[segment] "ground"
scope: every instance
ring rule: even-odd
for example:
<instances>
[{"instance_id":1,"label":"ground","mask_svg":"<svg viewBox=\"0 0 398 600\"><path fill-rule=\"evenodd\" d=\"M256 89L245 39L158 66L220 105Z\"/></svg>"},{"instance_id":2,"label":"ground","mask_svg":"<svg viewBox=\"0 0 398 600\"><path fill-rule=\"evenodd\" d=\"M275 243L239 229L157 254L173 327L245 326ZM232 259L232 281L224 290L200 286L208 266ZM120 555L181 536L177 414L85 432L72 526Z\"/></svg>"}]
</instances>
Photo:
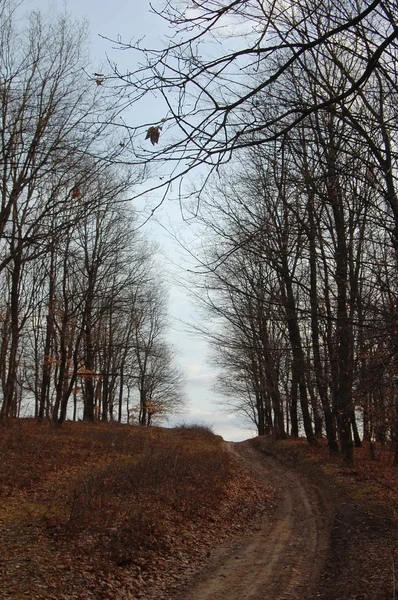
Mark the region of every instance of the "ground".
<instances>
[{"instance_id":1,"label":"ground","mask_svg":"<svg viewBox=\"0 0 398 600\"><path fill-rule=\"evenodd\" d=\"M275 491L275 507L271 514L265 513L244 536L218 549L207 568L198 578L178 599L185 600L221 600L227 597L231 600L246 599L250 600L303 598L313 589L317 582L325 561L328 545L330 526L328 503L319 493L319 489L301 480L300 476L291 469L278 464L274 458L260 454L248 441L237 444L228 444L228 448L255 477L265 485L270 485Z\"/></svg>"},{"instance_id":2,"label":"ground","mask_svg":"<svg viewBox=\"0 0 398 600\"><path fill-rule=\"evenodd\" d=\"M227 443L203 428L145 429L112 425L67 424L62 430L20 419L0 431L0 598L104 599L181 600L311 600L374 600L395 599L398 556L398 523L395 519L398 497L397 469L393 467L388 447L379 447L373 461L367 448L358 451L354 468L344 468L340 458L329 457L325 443L313 450L302 440L277 442L268 437L240 443Z\"/></svg>"}]
</instances>

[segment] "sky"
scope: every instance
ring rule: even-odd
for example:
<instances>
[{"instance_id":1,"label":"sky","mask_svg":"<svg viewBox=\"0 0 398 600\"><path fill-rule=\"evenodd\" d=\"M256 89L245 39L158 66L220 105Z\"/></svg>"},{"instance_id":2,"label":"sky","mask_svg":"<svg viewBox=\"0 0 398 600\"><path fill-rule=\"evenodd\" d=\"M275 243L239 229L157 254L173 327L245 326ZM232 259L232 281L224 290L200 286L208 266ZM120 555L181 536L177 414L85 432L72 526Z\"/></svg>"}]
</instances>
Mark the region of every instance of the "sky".
<instances>
[{"instance_id":1,"label":"sky","mask_svg":"<svg viewBox=\"0 0 398 600\"><path fill-rule=\"evenodd\" d=\"M186 391L189 405L186 411L169 421L170 425L181 423L200 423L210 425L215 433L223 436L226 440L239 441L255 435L254 431L243 427L238 418L223 411L218 403L219 399L212 388L216 375L210 364L208 347L204 340L187 332L181 321L191 323L203 318L186 292L174 283L188 267L176 244L166 232L165 227L171 226L180 229L183 225L178 203L167 199L162 208L156 215L157 222L153 221L144 226L143 233L159 244L164 277L169 291L169 303L170 325L168 338L176 349L176 359L186 373L187 382ZM65 3L55 0L23 0L22 8L26 10L39 9L46 13L57 12L65 7L71 16L80 19L85 18L89 21L90 37L90 53L93 70L102 72L102 68L106 63L106 54L113 61L126 68L134 68L129 62L133 57L126 51L117 51L111 43L102 37L127 41L145 36L145 44L157 46L161 44L162 36L166 31L165 22L151 12L149 3L145 0L69 0ZM151 103L146 106L147 114L139 114L140 123L151 122ZM155 0L155 6L162 3ZM124 118L129 121L128 115Z\"/></svg>"}]
</instances>

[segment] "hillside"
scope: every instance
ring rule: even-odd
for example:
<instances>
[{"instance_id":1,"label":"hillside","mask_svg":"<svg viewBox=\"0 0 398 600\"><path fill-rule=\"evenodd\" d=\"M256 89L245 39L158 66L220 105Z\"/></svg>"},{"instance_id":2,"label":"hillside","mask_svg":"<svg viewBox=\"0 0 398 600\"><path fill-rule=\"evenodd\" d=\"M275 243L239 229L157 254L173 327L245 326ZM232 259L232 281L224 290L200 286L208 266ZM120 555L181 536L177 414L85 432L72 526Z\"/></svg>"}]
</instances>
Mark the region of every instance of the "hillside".
<instances>
[{"instance_id":1,"label":"hillside","mask_svg":"<svg viewBox=\"0 0 398 600\"><path fill-rule=\"evenodd\" d=\"M302 441L275 442L267 437L237 444L227 443L204 427L182 427L174 429L132 427L113 424L66 423L62 429L28 420L16 420L0 430L0 558L1 598L112 599L215 600L219 598L283 599L304 598L375 600L393 598L398 529L393 513L398 497L398 481L388 448L378 448L373 461L366 447L358 452L355 469L343 469L339 459L330 459L326 447L315 450Z\"/></svg>"},{"instance_id":2,"label":"hillside","mask_svg":"<svg viewBox=\"0 0 398 600\"><path fill-rule=\"evenodd\" d=\"M292 596L297 598L331 600L385 600L396 599L398 592L397 566L398 562L398 521L396 515L398 507L398 469L392 466L394 458L394 449L389 445L373 447L372 452L367 444L355 449L355 464L353 468L344 467L341 457L331 457L325 442L317 449L311 447L303 440L289 440L278 442L265 438L256 438L252 444L272 461L296 473L308 491L312 490L313 496L323 511L323 523L329 523L329 537L323 565L318 582L309 590L304 587L302 595ZM312 558L314 567L317 562ZM309 555L307 561L312 562Z\"/></svg>"},{"instance_id":3,"label":"hillside","mask_svg":"<svg viewBox=\"0 0 398 600\"><path fill-rule=\"evenodd\" d=\"M185 427L173 429L131 427L107 424L66 423L62 429L45 424L39 425L32 420L16 420L1 430L0 447L0 598L54 598L58 600L80 598L128 598L157 597L166 590L169 598L173 596L173 591L211 552L214 546L226 538L242 531L255 516L271 506L272 494L249 476L231 455L223 451L221 438L203 428Z\"/></svg>"}]
</instances>

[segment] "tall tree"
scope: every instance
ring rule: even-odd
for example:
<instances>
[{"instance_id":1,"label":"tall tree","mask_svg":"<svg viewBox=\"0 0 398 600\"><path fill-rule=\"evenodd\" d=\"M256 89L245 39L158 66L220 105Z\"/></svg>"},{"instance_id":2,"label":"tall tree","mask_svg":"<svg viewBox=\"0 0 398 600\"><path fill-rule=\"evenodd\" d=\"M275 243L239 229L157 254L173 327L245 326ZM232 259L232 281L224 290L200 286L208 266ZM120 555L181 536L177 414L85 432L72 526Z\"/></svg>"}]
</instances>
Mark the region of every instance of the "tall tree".
<instances>
[{"instance_id":1,"label":"tall tree","mask_svg":"<svg viewBox=\"0 0 398 600\"><path fill-rule=\"evenodd\" d=\"M138 66L126 73L114 66L113 73L126 88L131 103L145 101L146 95L155 95L160 105L150 130L147 124L131 124L129 133L134 137L135 162L170 162L170 170L165 186L201 164L214 168L229 161L232 154L243 148L258 146L277 138L281 139L308 116L337 104L344 105L358 102L362 93L367 94L366 83L375 71L386 73L396 91L398 82L389 76L391 62L396 61L398 11L394 0L346 1L337 5L331 1L306 0L302 2L293 1L283 6L271 1L237 0L226 2L219 0L202 0L189 6L184 2L170 0L158 9L159 17L166 21L174 33L168 45L158 48L145 48L140 40L135 43L119 43L122 48L131 50ZM344 88L340 88L339 77L330 83L329 89L320 88L316 97L306 97L304 89L302 101L282 102L285 77L306 64L314 85L323 77L317 66L317 56L330 56L329 48L339 48L339 63L331 57L336 70L343 74L346 65L350 66L351 76ZM159 141L159 146L150 151L139 143L147 134L154 145ZM264 107L261 113L252 109L258 106Z\"/></svg>"},{"instance_id":2,"label":"tall tree","mask_svg":"<svg viewBox=\"0 0 398 600\"><path fill-rule=\"evenodd\" d=\"M0 274L6 267L11 274L11 286L9 316L10 329L6 344L3 339L3 355L7 357L7 371L0 417L3 421L9 413L16 381L16 368L20 334L21 288L25 263L53 251L54 241L61 231L75 223L85 199L81 192L84 182L97 176L104 167L103 160L87 160L87 153L95 151L98 156L106 151L106 134L111 113L101 98L102 94L85 76L83 70L86 65L85 49L86 25L70 20L67 15L60 15L50 22L34 11L21 24L12 2L4 2L0 14L0 26L2 33L0 45L0 96L1 100L0 129L1 154L0 159ZM42 416L43 399L39 409ZM43 392L48 385L45 380Z\"/></svg>"}]
</instances>

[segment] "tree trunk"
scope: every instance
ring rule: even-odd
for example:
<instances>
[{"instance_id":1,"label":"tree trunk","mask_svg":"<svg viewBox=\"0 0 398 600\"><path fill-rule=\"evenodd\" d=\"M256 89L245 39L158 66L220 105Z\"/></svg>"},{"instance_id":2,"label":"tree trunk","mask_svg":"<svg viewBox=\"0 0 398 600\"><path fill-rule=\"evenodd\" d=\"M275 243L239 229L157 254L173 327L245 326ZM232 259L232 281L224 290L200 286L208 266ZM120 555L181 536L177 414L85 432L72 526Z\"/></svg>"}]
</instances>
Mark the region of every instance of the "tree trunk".
<instances>
[{"instance_id":1,"label":"tree trunk","mask_svg":"<svg viewBox=\"0 0 398 600\"><path fill-rule=\"evenodd\" d=\"M362 447L362 443L360 437L356 421L355 411L354 410L352 411L351 422L355 448L359 448Z\"/></svg>"},{"instance_id":2,"label":"tree trunk","mask_svg":"<svg viewBox=\"0 0 398 600\"><path fill-rule=\"evenodd\" d=\"M48 311L46 321L46 334L45 338L42 377L40 395L38 417L39 421L43 421L45 413L46 400L50 386L51 380L51 347L54 331L54 305L55 283L55 255L54 248L52 245L51 252L49 282Z\"/></svg>"},{"instance_id":3,"label":"tree trunk","mask_svg":"<svg viewBox=\"0 0 398 600\"><path fill-rule=\"evenodd\" d=\"M94 371L94 357L92 333L92 314L93 296L92 283L90 280L88 287L87 297L85 311L85 368L88 373L85 378L84 387L84 397L83 420L94 422L95 417L94 408L94 383L91 375Z\"/></svg>"},{"instance_id":4,"label":"tree trunk","mask_svg":"<svg viewBox=\"0 0 398 600\"><path fill-rule=\"evenodd\" d=\"M335 387L334 405L338 426L342 454L345 462L349 463L353 462L353 442L351 432L351 418L353 410L352 397L352 324L347 311L348 263L348 251L346 241L346 232L344 216L344 211L336 168L336 151L334 145L334 138L333 119L330 119L330 145L328 155L328 199L331 203L333 211L336 240L335 260L336 264L335 271L335 277L337 288L336 342L337 350L337 379Z\"/></svg>"},{"instance_id":5,"label":"tree trunk","mask_svg":"<svg viewBox=\"0 0 398 600\"><path fill-rule=\"evenodd\" d=\"M298 400L298 376L296 366L293 362L292 367L292 373L291 396L290 414L291 422L291 436L294 438L298 438L299 433L298 428L298 414L297 410Z\"/></svg>"},{"instance_id":6,"label":"tree trunk","mask_svg":"<svg viewBox=\"0 0 398 600\"><path fill-rule=\"evenodd\" d=\"M22 266L22 260L20 255L16 255L13 261L13 269L11 277L10 317L10 348L8 358L8 365L6 381L3 391L3 402L0 413L0 421L5 422L10 415L15 397L15 387L17 374L18 354L20 334L19 319L19 289Z\"/></svg>"},{"instance_id":7,"label":"tree trunk","mask_svg":"<svg viewBox=\"0 0 398 600\"><path fill-rule=\"evenodd\" d=\"M329 401L320 352L319 327L319 318L318 285L316 253L316 229L313 200L313 194L311 189L309 189L308 213L309 225L309 243L310 265L310 293L311 315L311 332L315 379L319 396L323 410L325 421L325 427L329 450L331 454L336 454L339 452L337 443L335 422ZM307 174L307 181L310 176Z\"/></svg>"},{"instance_id":8,"label":"tree trunk","mask_svg":"<svg viewBox=\"0 0 398 600\"><path fill-rule=\"evenodd\" d=\"M288 268L287 258L285 254L282 258L283 262L283 281L282 292L284 296L284 300L287 322L290 344L291 344L293 360L292 368L296 370L298 381L301 408L304 428L307 440L310 445L318 446L319 444L314 434L309 410L306 384L305 379L305 362L300 333L293 290Z\"/></svg>"},{"instance_id":9,"label":"tree trunk","mask_svg":"<svg viewBox=\"0 0 398 600\"><path fill-rule=\"evenodd\" d=\"M123 364L120 371L119 389L118 406L118 422L121 423L122 421L122 413L123 401L124 381L124 369Z\"/></svg>"}]
</instances>

